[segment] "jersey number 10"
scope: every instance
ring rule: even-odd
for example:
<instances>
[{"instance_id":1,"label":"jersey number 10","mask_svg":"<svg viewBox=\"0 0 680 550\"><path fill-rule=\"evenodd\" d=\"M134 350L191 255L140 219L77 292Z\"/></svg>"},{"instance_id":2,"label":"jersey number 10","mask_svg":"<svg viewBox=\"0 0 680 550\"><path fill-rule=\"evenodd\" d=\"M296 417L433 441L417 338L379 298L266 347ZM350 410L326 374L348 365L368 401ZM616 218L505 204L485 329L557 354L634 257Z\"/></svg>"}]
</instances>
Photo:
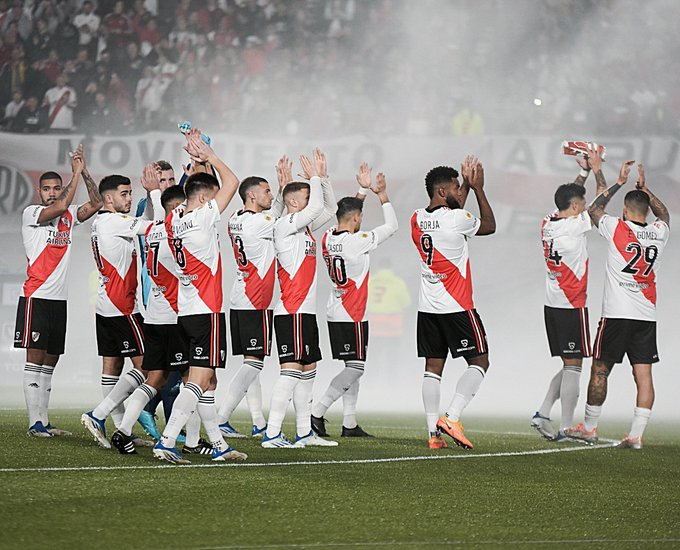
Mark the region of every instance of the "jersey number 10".
<instances>
[{"instance_id":1,"label":"jersey number 10","mask_svg":"<svg viewBox=\"0 0 680 550\"><path fill-rule=\"evenodd\" d=\"M339 286L346 285L347 281L346 269L344 259L340 256L324 256L328 271L331 281Z\"/></svg>"}]
</instances>

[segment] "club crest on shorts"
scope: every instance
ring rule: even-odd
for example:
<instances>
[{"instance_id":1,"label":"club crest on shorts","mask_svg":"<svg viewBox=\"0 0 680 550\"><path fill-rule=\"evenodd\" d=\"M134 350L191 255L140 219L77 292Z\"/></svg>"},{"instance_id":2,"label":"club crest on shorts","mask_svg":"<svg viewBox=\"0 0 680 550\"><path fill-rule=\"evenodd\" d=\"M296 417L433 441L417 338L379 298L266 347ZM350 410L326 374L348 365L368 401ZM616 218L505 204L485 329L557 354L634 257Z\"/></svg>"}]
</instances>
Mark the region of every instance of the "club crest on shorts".
<instances>
[{"instance_id":1,"label":"club crest on shorts","mask_svg":"<svg viewBox=\"0 0 680 550\"><path fill-rule=\"evenodd\" d=\"M177 361L181 361L183 358L183 354L181 353L177 353L176 352L175 357Z\"/></svg>"},{"instance_id":2,"label":"club crest on shorts","mask_svg":"<svg viewBox=\"0 0 680 550\"><path fill-rule=\"evenodd\" d=\"M463 339L462 341L461 339L461 344L464 348L468 346L468 341L467 339Z\"/></svg>"},{"instance_id":3,"label":"club crest on shorts","mask_svg":"<svg viewBox=\"0 0 680 550\"><path fill-rule=\"evenodd\" d=\"M31 333L31 337L34 342L37 342L40 337L40 332L36 331L34 331Z\"/></svg>"},{"instance_id":4,"label":"club crest on shorts","mask_svg":"<svg viewBox=\"0 0 680 550\"><path fill-rule=\"evenodd\" d=\"M195 349L196 355L200 356L201 354L202 356L203 348L201 347L196 347Z\"/></svg>"},{"instance_id":5,"label":"club crest on shorts","mask_svg":"<svg viewBox=\"0 0 680 550\"><path fill-rule=\"evenodd\" d=\"M575 348L575 342L570 342L569 341L568 346L570 350L574 350Z\"/></svg>"},{"instance_id":6,"label":"club crest on shorts","mask_svg":"<svg viewBox=\"0 0 680 550\"><path fill-rule=\"evenodd\" d=\"M255 347L257 343L257 340L255 339L251 339L250 341L250 345L253 347Z\"/></svg>"}]
</instances>

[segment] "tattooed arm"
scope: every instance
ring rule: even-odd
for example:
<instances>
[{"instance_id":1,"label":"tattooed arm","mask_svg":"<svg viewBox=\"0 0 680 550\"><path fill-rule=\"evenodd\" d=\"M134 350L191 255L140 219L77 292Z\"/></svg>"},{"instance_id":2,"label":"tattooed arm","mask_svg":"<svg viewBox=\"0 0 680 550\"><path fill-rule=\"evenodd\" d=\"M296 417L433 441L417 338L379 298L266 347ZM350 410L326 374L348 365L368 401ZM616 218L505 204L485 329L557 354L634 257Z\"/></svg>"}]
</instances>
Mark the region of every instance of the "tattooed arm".
<instances>
[{"instance_id":1,"label":"tattooed arm","mask_svg":"<svg viewBox=\"0 0 680 550\"><path fill-rule=\"evenodd\" d=\"M643 164L638 164L638 179L636 184L636 188L646 193L650 200L650 207L653 213L657 218L658 220L662 221L668 225L670 225L670 216L667 208L649 189L646 185L644 169Z\"/></svg>"},{"instance_id":2,"label":"tattooed arm","mask_svg":"<svg viewBox=\"0 0 680 550\"><path fill-rule=\"evenodd\" d=\"M596 182L596 196L606 191L607 187L606 181L603 173L602 172L602 160L600 152L597 148L592 148L586 159L586 163L589 169L594 173ZM581 163L578 164L582 166Z\"/></svg>"},{"instance_id":3,"label":"tattooed arm","mask_svg":"<svg viewBox=\"0 0 680 550\"><path fill-rule=\"evenodd\" d=\"M84 166L82 176L88 192L89 202L83 204L78 208L77 215L78 221L82 223L88 219L98 211L103 204L101 197L98 190L98 187L88 170L86 166Z\"/></svg>"},{"instance_id":4,"label":"tattooed arm","mask_svg":"<svg viewBox=\"0 0 680 550\"><path fill-rule=\"evenodd\" d=\"M38 224L46 223L62 215L69 207L74 198L78 182L80 178L83 168L83 162L82 157L79 153L80 149L73 153L71 157L72 177L69 183L63 188L61 193L52 204L45 207L40 213L38 219Z\"/></svg>"},{"instance_id":5,"label":"tattooed arm","mask_svg":"<svg viewBox=\"0 0 680 550\"><path fill-rule=\"evenodd\" d=\"M635 160L630 160L623 163L616 183L607 189L605 180L601 170L601 165L597 165L597 169L593 166L593 171L595 175L599 190L602 185L605 190L598 194L596 198L588 208L588 212L594 225L599 227L599 221L605 214L605 209L612 196L627 182L631 167ZM590 163L591 157L588 158Z\"/></svg>"}]
</instances>

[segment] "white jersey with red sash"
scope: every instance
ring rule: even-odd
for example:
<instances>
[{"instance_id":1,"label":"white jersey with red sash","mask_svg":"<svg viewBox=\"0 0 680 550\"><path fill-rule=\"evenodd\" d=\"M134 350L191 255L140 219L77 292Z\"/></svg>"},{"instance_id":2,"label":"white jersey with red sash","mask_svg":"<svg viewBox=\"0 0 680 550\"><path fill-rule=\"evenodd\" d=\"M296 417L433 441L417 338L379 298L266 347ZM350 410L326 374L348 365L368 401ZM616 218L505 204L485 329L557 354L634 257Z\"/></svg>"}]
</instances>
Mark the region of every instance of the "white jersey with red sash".
<instances>
[{"instance_id":1,"label":"white jersey with red sash","mask_svg":"<svg viewBox=\"0 0 680 550\"><path fill-rule=\"evenodd\" d=\"M592 227L589 215L584 212L579 215L566 218L561 218L554 213L545 217L541 227L541 237L543 245L546 270L546 305L551 307L570 309L586 307L588 270L588 258L586 234Z\"/></svg>"},{"instance_id":2,"label":"white jersey with red sash","mask_svg":"<svg viewBox=\"0 0 680 550\"><path fill-rule=\"evenodd\" d=\"M411 219L411 233L413 242L421 258L421 280L418 311L430 313L452 313L470 310L474 308L470 265L468 253L468 238L475 235L480 227L481 221L468 211L461 209L452 210L444 205L430 209L423 208L415 211Z\"/></svg>"},{"instance_id":3,"label":"white jersey with red sash","mask_svg":"<svg viewBox=\"0 0 680 550\"><path fill-rule=\"evenodd\" d=\"M669 226L661 220L657 220L650 224L641 224L605 214L600 220L598 227L599 233L609 241L603 302L602 317L652 321L656 321L656 275L664 249L669 237Z\"/></svg>"},{"instance_id":4,"label":"white jersey with red sash","mask_svg":"<svg viewBox=\"0 0 680 550\"><path fill-rule=\"evenodd\" d=\"M164 220L156 220L147 230L145 235L146 269L151 282L144 322L148 324L175 324L177 320L179 283L177 266L168 243L167 233Z\"/></svg>"},{"instance_id":5,"label":"white jersey with red sash","mask_svg":"<svg viewBox=\"0 0 680 550\"><path fill-rule=\"evenodd\" d=\"M20 295L29 298L37 298L55 300L67 300L67 277L71 244L71 233L74 226L79 224L77 217L78 205L72 205L60 216L43 223L39 223L38 219L41 213L46 207L42 205L31 205L24 210L22 218L22 232L23 242L28 263L27 272L27 279L21 289Z\"/></svg>"}]
</instances>

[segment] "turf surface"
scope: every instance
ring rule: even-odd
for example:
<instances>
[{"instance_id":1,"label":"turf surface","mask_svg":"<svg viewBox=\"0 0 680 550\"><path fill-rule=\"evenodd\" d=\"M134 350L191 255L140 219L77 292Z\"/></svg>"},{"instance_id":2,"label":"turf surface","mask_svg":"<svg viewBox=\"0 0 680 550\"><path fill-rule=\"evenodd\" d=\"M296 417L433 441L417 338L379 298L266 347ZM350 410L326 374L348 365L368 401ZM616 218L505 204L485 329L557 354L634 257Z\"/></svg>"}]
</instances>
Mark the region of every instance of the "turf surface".
<instances>
[{"instance_id":1,"label":"turf surface","mask_svg":"<svg viewBox=\"0 0 680 550\"><path fill-rule=\"evenodd\" d=\"M467 434L476 447L468 452L452 445L443 451L427 450L420 417L364 417L361 425L377 439L340 439L340 447L293 450L265 450L253 439L230 441L250 457L238 466L214 465L205 457L193 457L191 467L167 467L152 458L150 448L141 449L138 456L124 456L98 448L79 423L75 411L57 411L50 416L54 425L74 431L72 438L28 439L23 411L0 411L2 451L0 458L0 515L3 524L0 548L362 548L463 546L467 548L496 546L531 547L641 548L646 547L680 548L680 436L675 425L653 424L648 430L643 451L547 443L528 427L528 420L466 419ZM610 426L600 437L619 437L626 426ZM374 462L370 460L419 457L420 459ZM338 422L329 423L329 433L338 433ZM235 427L245 429L247 423L236 418Z\"/></svg>"}]
</instances>

